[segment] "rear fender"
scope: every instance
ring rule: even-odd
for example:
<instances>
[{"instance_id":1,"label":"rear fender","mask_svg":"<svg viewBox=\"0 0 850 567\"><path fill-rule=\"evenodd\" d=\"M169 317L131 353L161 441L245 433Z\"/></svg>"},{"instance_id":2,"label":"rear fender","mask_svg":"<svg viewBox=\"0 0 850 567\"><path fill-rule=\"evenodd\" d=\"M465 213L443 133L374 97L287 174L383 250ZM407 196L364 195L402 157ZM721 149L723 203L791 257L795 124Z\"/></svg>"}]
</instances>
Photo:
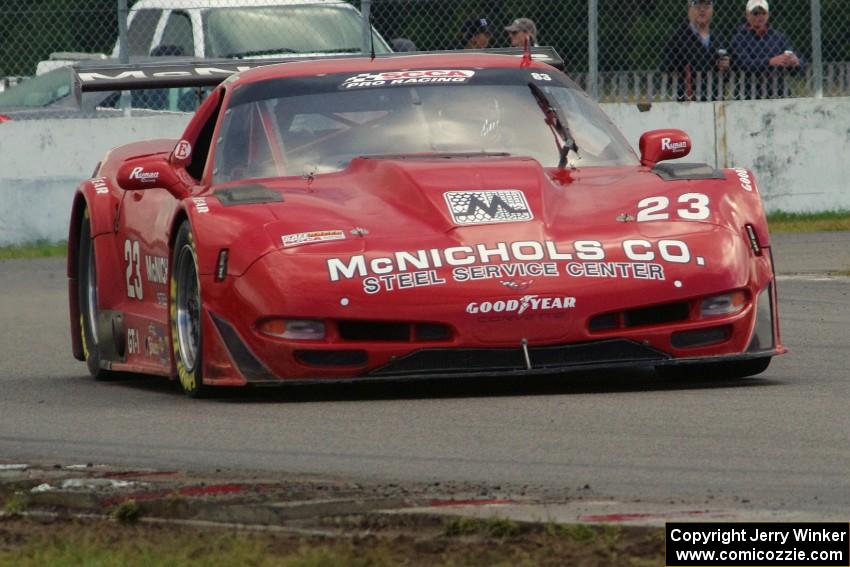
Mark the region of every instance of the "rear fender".
<instances>
[{"instance_id":1,"label":"rear fender","mask_svg":"<svg viewBox=\"0 0 850 567\"><path fill-rule=\"evenodd\" d=\"M107 178L95 177L82 182L78 187L73 200L70 219L66 270L68 278L69 310L72 353L77 360L84 360L81 338L80 315L78 300L78 269L81 228L83 221L90 224L92 239L99 235L113 233L115 216L120 202L119 188L113 187ZM99 279L103 270L99 270Z\"/></svg>"},{"instance_id":2,"label":"rear fender","mask_svg":"<svg viewBox=\"0 0 850 567\"><path fill-rule=\"evenodd\" d=\"M78 190L73 201L71 215L68 241L66 270L68 279L68 291L70 326L71 345L74 358L81 361L85 360L82 344L81 335L80 314L78 297L78 278L77 274L79 258L79 244L82 222L88 222L88 218L84 218L86 207L86 201L82 193Z\"/></svg>"}]
</instances>

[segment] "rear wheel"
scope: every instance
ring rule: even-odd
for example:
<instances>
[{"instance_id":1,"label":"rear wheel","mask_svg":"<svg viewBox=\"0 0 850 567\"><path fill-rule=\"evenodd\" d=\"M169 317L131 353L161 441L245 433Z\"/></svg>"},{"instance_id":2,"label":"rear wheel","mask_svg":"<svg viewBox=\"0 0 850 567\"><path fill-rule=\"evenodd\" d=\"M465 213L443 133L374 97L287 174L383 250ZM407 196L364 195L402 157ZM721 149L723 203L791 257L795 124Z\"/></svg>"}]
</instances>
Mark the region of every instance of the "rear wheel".
<instances>
[{"instance_id":1,"label":"rear wheel","mask_svg":"<svg viewBox=\"0 0 850 567\"><path fill-rule=\"evenodd\" d=\"M172 255L172 268L170 284L170 322L172 342L172 351L178 376L182 390L191 397L202 397L210 394L210 387L203 384L202 367L202 331L200 285L197 266L197 256L190 224L184 221L178 231Z\"/></svg>"},{"instance_id":2,"label":"rear wheel","mask_svg":"<svg viewBox=\"0 0 850 567\"><path fill-rule=\"evenodd\" d=\"M81 340L85 360L90 374L97 380L103 380L115 377L115 373L101 368L100 350L98 343L97 269L94 240L91 235L88 209L85 209L81 224L78 254L77 272L78 276L78 303L80 311Z\"/></svg>"},{"instance_id":3,"label":"rear wheel","mask_svg":"<svg viewBox=\"0 0 850 567\"><path fill-rule=\"evenodd\" d=\"M712 380L737 379L760 374L767 369L771 361L771 357L764 357L737 361L729 361L710 363L675 366L662 366L656 367L656 372L660 378L671 380Z\"/></svg>"}]
</instances>

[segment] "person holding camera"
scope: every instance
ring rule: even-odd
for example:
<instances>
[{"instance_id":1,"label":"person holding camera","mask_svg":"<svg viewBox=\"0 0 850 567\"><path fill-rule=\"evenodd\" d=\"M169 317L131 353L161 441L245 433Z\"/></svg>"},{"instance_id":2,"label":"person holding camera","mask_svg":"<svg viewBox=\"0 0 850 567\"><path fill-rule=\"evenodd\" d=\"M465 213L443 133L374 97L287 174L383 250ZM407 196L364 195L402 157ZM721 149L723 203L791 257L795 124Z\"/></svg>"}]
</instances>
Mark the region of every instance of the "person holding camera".
<instances>
[{"instance_id":1,"label":"person holding camera","mask_svg":"<svg viewBox=\"0 0 850 567\"><path fill-rule=\"evenodd\" d=\"M736 91L736 98L776 98L789 96L787 77L789 73L803 69L804 63L787 37L783 33L768 25L770 13L768 0L748 0L745 13L747 22L739 28L733 37L731 45L735 59L734 70L743 72Z\"/></svg>"},{"instance_id":2,"label":"person holding camera","mask_svg":"<svg viewBox=\"0 0 850 567\"><path fill-rule=\"evenodd\" d=\"M725 46L710 29L713 16L713 0L687 0L688 11L687 20L674 32L665 45L662 71L673 74L676 79L677 89L677 100L682 101L706 101L722 99L724 90L724 80L731 63L731 59Z\"/></svg>"}]
</instances>

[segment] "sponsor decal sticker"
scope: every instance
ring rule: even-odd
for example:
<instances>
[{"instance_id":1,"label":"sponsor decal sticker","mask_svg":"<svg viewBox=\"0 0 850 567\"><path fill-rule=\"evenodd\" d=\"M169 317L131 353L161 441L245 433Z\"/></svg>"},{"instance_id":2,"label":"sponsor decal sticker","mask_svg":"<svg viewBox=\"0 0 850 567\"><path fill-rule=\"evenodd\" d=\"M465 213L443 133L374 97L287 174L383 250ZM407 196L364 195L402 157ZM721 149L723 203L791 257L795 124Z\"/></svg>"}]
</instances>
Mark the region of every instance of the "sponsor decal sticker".
<instances>
[{"instance_id":1,"label":"sponsor decal sticker","mask_svg":"<svg viewBox=\"0 0 850 567\"><path fill-rule=\"evenodd\" d=\"M315 231L291 234L282 236L282 243L285 248L330 241L341 240L345 239L345 232L341 230L325 230L323 231Z\"/></svg>"},{"instance_id":2,"label":"sponsor decal sticker","mask_svg":"<svg viewBox=\"0 0 850 567\"><path fill-rule=\"evenodd\" d=\"M163 257L151 256L145 255L145 264L147 281L154 283L165 285L167 284L168 266L168 259Z\"/></svg>"},{"instance_id":3,"label":"sponsor decal sticker","mask_svg":"<svg viewBox=\"0 0 850 567\"><path fill-rule=\"evenodd\" d=\"M522 191L516 190L498 190L494 191L451 191L443 194L454 222L459 225L487 224L513 222L525 222L533 219L533 215Z\"/></svg>"},{"instance_id":4,"label":"sponsor decal sticker","mask_svg":"<svg viewBox=\"0 0 850 567\"><path fill-rule=\"evenodd\" d=\"M505 313L512 313L518 315L528 312L574 309L576 305L576 298L568 296L560 297L541 297L537 295L525 295L518 299L511 299L476 302L470 302L466 307L466 312L470 314Z\"/></svg>"},{"instance_id":5,"label":"sponsor decal sticker","mask_svg":"<svg viewBox=\"0 0 850 567\"><path fill-rule=\"evenodd\" d=\"M146 357L158 360L164 364L168 362L168 356L167 341L164 328L158 325L150 324L148 327L148 333L145 338L144 345Z\"/></svg>"},{"instance_id":6,"label":"sponsor decal sticker","mask_svg":"<svg viewBox=\"0 0 850 567\"><path fill-rule=\"evenodd\" d=\"M738 168L735 171L739 179L740 184L743 189L749 192L753 192L753 185L749 175L746 169Z\"/></svg>"},{"instance_id":7,"label":"sponsor decal sticker","mask_svg":"<svg viewBox=\"0 0 850 567\"><path fill-rule=\"evenodd\" d=\"M102 177L98 177L100 178L95 178L91 180L92 186L94 187L96 194L109 194L109 189L106 183L106 178Z\"/></svg>"},{"instance_id":8,"label":"sponsor decal sticker","mask_svg":"<svg viewBox=\"0 0 850 567\"><path fill-rule=\"evenodd\" d=\"M329 258L326 262L330 282L359 280L366 295L428 286L489 280L521 292L534 281L544 278L589 278L632 279L664 281L666 265L687 265L706 266L705 257L693 255L686 242L678 240L661 240L631 239L605 247L600 240L582 240L570 242L536 241L497 242L493 244L477 244L407 251L397 251L383 256L359 255Z\"/></svg>"},{"instance_id":9,"label":"sponsor decal sticker","mask_svg":"<svg viewBox=\"0 0 850 567\"><path fill-rule=\"evenodd\" d=\"M209 213L209 208L205 198L200 197L196 197L191 199L195 207L196 212L200 214L201 213Z\"/></svg>"},{"instance_id":10,"label":"sponsor decal sticker","mask_svg":"<svg viewBox=\"0 0 850 567\"><path fill-rule=\"evenodd\" d=\"M127 328L127 350L129 355L139 354L139 338L138 331L133 328Z\"/></svg>"},{"instance_id":11,"label":"sponsor decal sticker","mask_svg":"<svg viewBox=\"0 0 850 567\"><path fill-rule=\"evenodd\" d=\"M189 158L192 150L191 145L188 141L184 140L180 140L176 146L174 151L174 155L176 159L184 160Z\"/></svg>"},{"instance_id":12,"label":"sponsor decal sticker","mask_svg":"<svg viewBox=\"0 0 850 567\"><path fill-rule=\"evenodd\" d=\"M684 140L676 142L673 142L671 138L662 138L661 143L661 150L671 151L674 153L682 153L688 150L689 146L688 141Z\"/></svg>"},{"instance_id":13,"label":"sponsor decal sticker","mask_svg":"<svg viewBox=\"0 0 850 567\"><path fill-rule=\"evenodd\" d=\"M133 169L130 174L129 179L137 179L144 183L153 183L157 181L159 177L160 173L158 172L145 172L143 167L140 166Z\"/></svg>"},{"instance_id":14,"label":"sponsor decal sticker","mask_svg":"<svg viewBox=\"0 0 850 567\"><path fill-rule=\"evenodd\" d=\"M503 280L499 282L510 289L519 291L523 291L529 288L533 284L534 280L530 278L530 280L521 281L513 280Z\"/></svg>"},{"instance_id":15,"label":"sponsor decal sticker","mask_svg":"<svg viewBox=\"0 0 850 567\"><path fill-rule=\"evenodd\" d=\"M183 70L153 71L146 71L141 69L121 71L113 74L93 72L78 73L79 80L84 83L137 80L142 80L152 78L175 78L196 76L200 77L221 76L228 76L238 72L246 71L256 66L243 64L238 66L204 67L194 67L188 66Z\"/></svg>"},{"instance_id":16,"label":"sponsor decal sticker","mask_svg":"<svg viewBox=\"0 0 850 567\"><path fill-rule=\"evenodd\" d=\"M351 89L369 87L375 87L394 86L414 84L453 84L466 83L475 75L475 71L469 70L407 70L405 71L388 71L376 73L361 73L344 80L340 88Z\"/></svg>"}]
</instances>

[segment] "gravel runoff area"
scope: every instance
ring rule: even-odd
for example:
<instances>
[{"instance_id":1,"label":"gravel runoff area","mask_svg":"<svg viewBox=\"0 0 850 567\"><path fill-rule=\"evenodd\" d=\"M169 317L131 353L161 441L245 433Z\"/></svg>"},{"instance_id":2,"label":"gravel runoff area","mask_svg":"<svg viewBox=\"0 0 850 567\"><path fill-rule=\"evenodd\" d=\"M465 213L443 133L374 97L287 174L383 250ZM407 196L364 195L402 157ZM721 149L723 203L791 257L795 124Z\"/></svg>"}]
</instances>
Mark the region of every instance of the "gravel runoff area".
<instances>
[{"instance_id":1,"label":"gravel runoff area","mask_svg":"<svg viewBox=\"0 0 850 567\"><path fill-rule=\"evenodd\" d=\"M101 565L147 565L152 561L178 565L245 563L255 561L263 565L553 565L663 565L664 530L645 526L562 524L540 518L535 521L517 521L501 518L472 518L463 510L492 508L522 502L522 487L488 487L468 484L374 485L303 476L282 480L222 471L199 476L180 471L124 469L88 464L73 465L8 463L0 465L0 565L9 560L18 565L71 565L81 557ZM506 496L510 490L521 496Z\"/></svg>"}]
</instances>

